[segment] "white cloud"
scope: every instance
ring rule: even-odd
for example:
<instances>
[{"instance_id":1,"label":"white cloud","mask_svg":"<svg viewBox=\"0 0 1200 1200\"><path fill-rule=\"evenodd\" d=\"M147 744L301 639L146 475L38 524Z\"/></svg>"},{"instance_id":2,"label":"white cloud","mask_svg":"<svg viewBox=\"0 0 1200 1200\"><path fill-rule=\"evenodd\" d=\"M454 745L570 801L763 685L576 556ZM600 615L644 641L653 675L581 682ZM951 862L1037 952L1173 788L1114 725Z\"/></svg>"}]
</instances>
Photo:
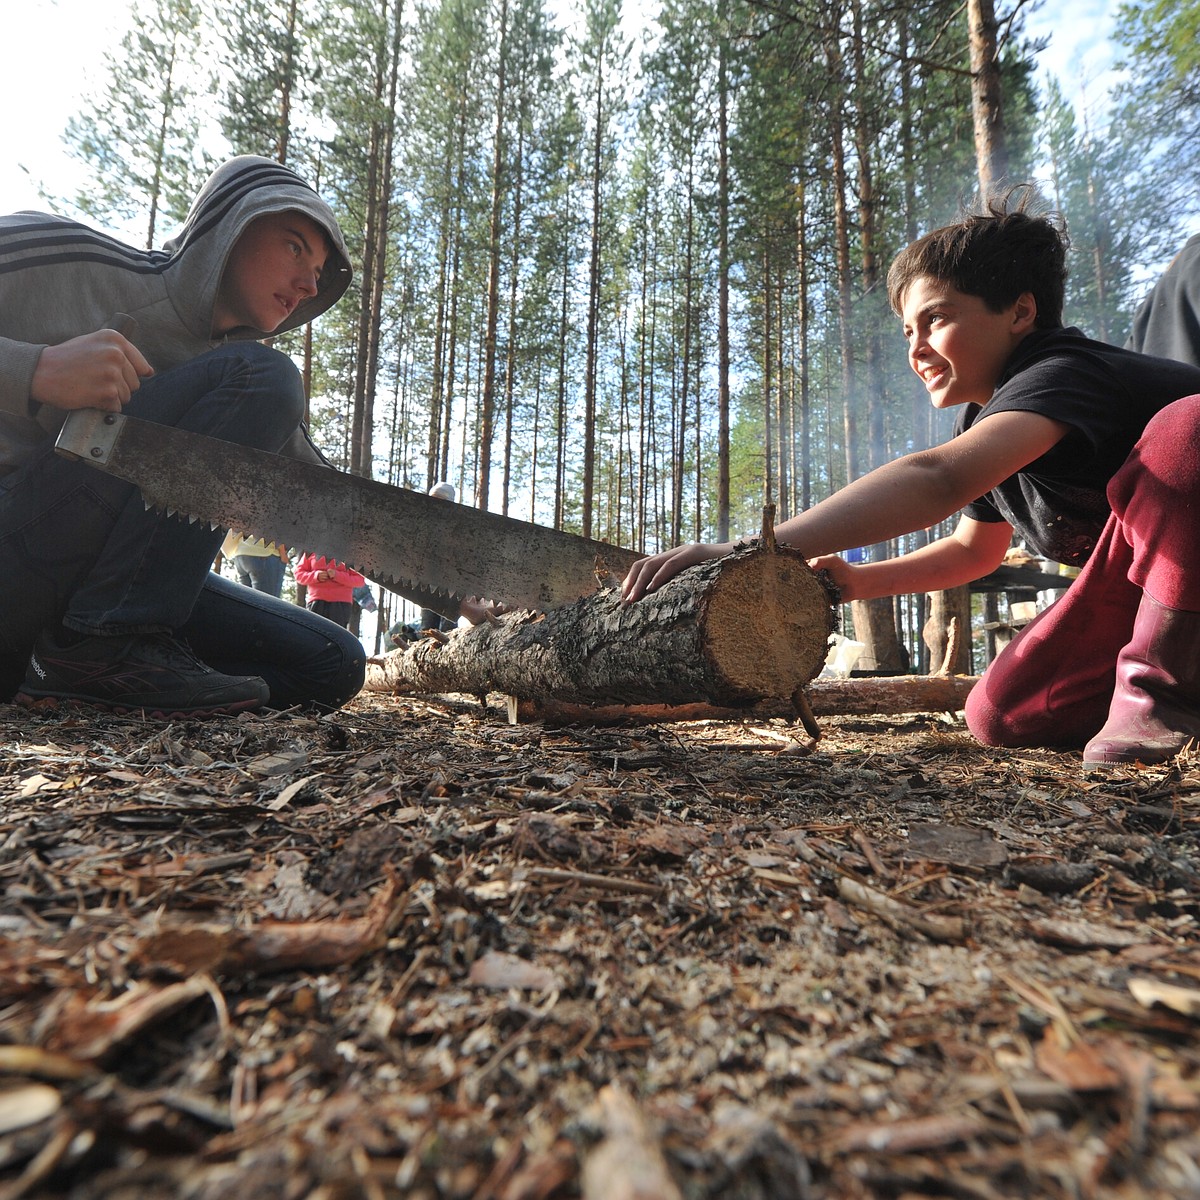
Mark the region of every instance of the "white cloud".
<instances>
[{"instance_id":1,"label":"white cloud","mask_svg":"<svg viewBox=\"0 0 1200 1200\"><path fill-rule=\"evenodd\" d=\"M52 194L71 193L82 175L67 153L60 138L69 118L81 109L104 62L105 52L118 44L126 29L131 0L25 0L7 6L4 19L7 61L0 73L0 111L5 113L4 156L0 163L0 212L45 207L37 192L43 183Z\"/></svg>"},{"instance_id":2,"label":"white cloud","mask_svg":"<svg viewBox=\"0 0 1200 1200\"><path fill-rule=\"evenodd\" d=\"M1081 118L1094 119L1106 106L1109 92L1117 78L1114 63L1116 48L1111 38L1120 0L1071 0L1067 3L1042 6L1026 19L1026 32L1031 38L1047 39L1047 46L1039 57L1039 78L1056 78L1064 93L1074 104Z\"/></svg>"}]
</instances>

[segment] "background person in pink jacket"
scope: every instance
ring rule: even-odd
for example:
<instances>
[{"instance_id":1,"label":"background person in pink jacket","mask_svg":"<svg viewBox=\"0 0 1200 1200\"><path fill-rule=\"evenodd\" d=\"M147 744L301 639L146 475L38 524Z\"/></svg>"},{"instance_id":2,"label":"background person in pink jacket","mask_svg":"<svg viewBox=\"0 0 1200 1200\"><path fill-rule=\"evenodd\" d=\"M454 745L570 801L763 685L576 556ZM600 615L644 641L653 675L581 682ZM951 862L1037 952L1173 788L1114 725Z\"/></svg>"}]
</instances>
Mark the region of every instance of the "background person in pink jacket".
<instances>
[{"instance_id":1,"label":"background person in pink jacket","mask_svg":"<svg viewBox=\"0 0 1200 1200\"><path fill-rule=\"evenodd\" d=\"M307 589L307 609L332 621L344 628L348 627L353 607L353 591L365 583L363 575L341 563L306 552L294 565L295 580Z\"/></svg>"}]
</instances>

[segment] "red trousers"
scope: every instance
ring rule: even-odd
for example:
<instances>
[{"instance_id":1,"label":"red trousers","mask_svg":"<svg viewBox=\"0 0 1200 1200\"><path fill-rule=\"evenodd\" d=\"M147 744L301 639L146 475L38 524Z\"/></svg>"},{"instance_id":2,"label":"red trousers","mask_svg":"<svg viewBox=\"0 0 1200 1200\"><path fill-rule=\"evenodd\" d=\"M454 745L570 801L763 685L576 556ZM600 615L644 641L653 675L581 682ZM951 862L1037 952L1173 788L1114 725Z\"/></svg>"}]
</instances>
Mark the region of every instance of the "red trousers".
<instances>
[{"instance_id":1,"label":"red trousers","mask_svg":"<svg viewBox=\"0 0 1200 1200\"><path fill-rule=\"evenodd\" d=\"M1013 747L1052 746L1081 748L1105 723L1114 688L1116 657L1129 641L1143 590L1165 607L1200 613L1200 395L1184 398L1157 413L1106 490L1112 513L1088 562L1063 596L1022 630L992 664L968 697L964 710L969 730L984 744Z\"/></svg>"}]
</instances>

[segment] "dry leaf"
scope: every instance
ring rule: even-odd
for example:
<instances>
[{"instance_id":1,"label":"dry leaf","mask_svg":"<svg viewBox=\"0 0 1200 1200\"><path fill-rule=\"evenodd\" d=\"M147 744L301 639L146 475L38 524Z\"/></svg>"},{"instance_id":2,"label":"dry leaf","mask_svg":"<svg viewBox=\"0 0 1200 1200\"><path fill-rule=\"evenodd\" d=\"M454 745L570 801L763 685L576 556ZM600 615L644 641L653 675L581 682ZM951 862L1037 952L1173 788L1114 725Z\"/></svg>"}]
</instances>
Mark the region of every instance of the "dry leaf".
<instances>
[{"instance_id":1,"label":"dry leaf","mask_svg":"<svg viewBox=\"0 0 1200 1200\"><path fill-rule=\"evenodd\" d=\"M1040 1070L1057 1082L1074 1091L1102 1091L1117 1088L1121 1082L1121 1077L1104 1059L1098 1049L1082 1040L1069 1047L1063 1047L1056 1026L1051 1026L1035 1050L1035 1061Z\"/></svg>"},{"instance_id":2,"label":"dry leaf","mask_svg":"<svg viewBox=\"0 0 1200 1200\"><path fill-rule=\"evenodd\" d=\"M7 1134L39 1123L55 1114L61 1106L61 1096L57 1089L45 1084L35 1083L25 1083L12 1088L0 1089L0 1135Z\"/></svg>"},{"instance_id":3,"label":"dry leaf","mask_svg":"<svg viewBox=\"0 0 1200 1200\"><path fill-rule=\"evenodd\" d=\"M602 1088L597 1101L605 1137L587 1157L583 1165L581 1182L584 1200L682 1200L681 1194L671 1178L658 1143L633 1099L615 1084Z\"/></svg>"},{"instance_id":4,"label":"dry leaf","mask_svg":"<svg viewBox=\"0 0 1200 1200\"><path fill-rule=\"evenodd\" d=\"M163 988L137 987L113 1000L92 1000L85 1003L77 995L65 1006L48 1041L52 1047L84 1061L97 1060L131 1039L142 1030L179 1010L200 997L213 994L213 983L205 977L198 976Z\"/></svg>"},{"instance_id":5,"label":"dry leaf","mask_svg":"<svg viewBox=\"0 0 1200 1200\"><path fill-rule=\"evenodd\" d=\"M1151 979L1138 978L1129 981L1129 990L1137 1001L1147 1008L1160 1004L1186 1016L1200 1017L1200 989L1187 988Z\"/></svg>"},{"instance_id":6,"label":"dry leaf","mask_svg":"<svg viewBox=\"0 0 1200 1200\"><path fill-rule=\"evenodd\" d=\"M693 826L659 824L640 830L638 834L638 843L640 847L650 850L663 857L677 859L686 859L693 851L706 843L708 837L705 831Z\"/></svg>"},{"instance_id":7,"label":"dry leaf","mask_svg":"<svg viewBox=\"0 0 1200 1200\"><path fill-rule=\"evenodd\" d=\"M489 951L473 962L468 977L470 983L491 989L501 990L513 987L526 990L549 991L561 988L561 982L555 973L510 953Z\"/></svg>"}]
</instances>

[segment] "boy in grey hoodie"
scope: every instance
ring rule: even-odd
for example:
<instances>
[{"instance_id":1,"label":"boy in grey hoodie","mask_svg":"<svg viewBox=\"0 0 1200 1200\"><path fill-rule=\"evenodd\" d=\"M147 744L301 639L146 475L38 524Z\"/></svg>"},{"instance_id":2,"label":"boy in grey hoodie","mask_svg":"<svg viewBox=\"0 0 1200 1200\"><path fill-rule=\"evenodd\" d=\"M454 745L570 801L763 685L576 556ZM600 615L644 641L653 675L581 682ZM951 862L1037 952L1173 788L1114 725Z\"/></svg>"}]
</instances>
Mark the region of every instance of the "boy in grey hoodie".
<instances>
[{"instance_id":1,"label":"boy in grey hoodie","mask_svg":"<svg viewBox=\"0 0 1200 1200\"><path fill-rule=\"evenodd\" d=\"M64 218L26 212L0 219L0 558L7 574L0 596L0 699L30 704L65 699L164 717L206 715L297 703L336 707L359 691L365 654L356 637L300 608L209 572L224 532L147 510L134 486L54 454L53 439L67 412L80 407L116 411L311 461L322 461L303 429L304 396L299 374L291 360L258 340L309 322L341 298L352 276L344 241L330 207L292 171L268 159L246 156L223 163L204 185L181 232L160 251L140 251ZM119 312L136 322L128 337L108 327Z\"/></svg>"}]
</instances>

